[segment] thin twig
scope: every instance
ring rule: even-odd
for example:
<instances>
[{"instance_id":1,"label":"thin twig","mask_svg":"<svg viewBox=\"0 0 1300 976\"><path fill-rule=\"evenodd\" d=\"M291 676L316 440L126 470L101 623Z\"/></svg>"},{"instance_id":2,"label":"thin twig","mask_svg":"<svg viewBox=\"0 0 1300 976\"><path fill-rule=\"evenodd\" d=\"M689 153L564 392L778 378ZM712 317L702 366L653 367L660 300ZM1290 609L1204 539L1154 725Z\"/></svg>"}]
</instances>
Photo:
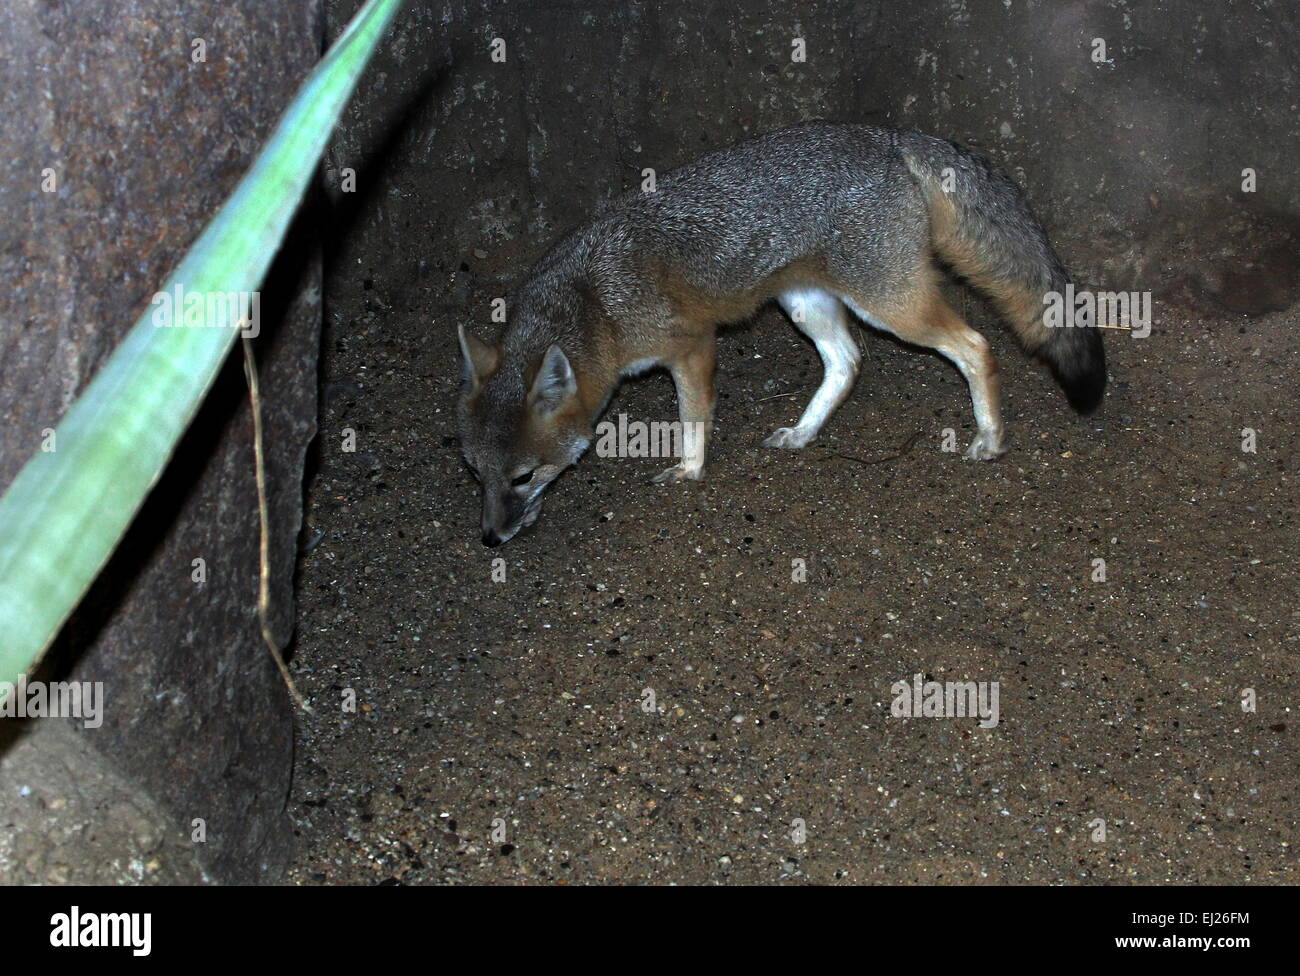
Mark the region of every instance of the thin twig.
<instances>
[{"instance_id":1,"label":"thin twig","mask_svg":"<svg viewBox=\"0 0 1300 976\"><path fill-rule=\"evenodd\" d=\"M263 639L270 652L291 697L306 713L311 714L312 710L299 693L289 673L280 651L271 634L269 620L270 604L269 519L266 495L261 408L257 371L251 339L244 335L243 346L245 355L244 369L249 388L253 424L255 468L257 488L260 531L259 558L260 568L258 610L260 628Z\"/></svg>"},{"instance_id":2,"label":"thin twig","mask_svg":"<svg viewBox=\"0 0 1300 976\"><path fill-rule=\"evenodd\" d=\"M883 457L871 459L863 459L855 456L832 451L827 452L833 457L854 462L861 465L873 465L894 461L907 455L915 444L924 434L924 430L918 430L908 437L900 446L898 452Z\"/></svg>"}]
</instances>

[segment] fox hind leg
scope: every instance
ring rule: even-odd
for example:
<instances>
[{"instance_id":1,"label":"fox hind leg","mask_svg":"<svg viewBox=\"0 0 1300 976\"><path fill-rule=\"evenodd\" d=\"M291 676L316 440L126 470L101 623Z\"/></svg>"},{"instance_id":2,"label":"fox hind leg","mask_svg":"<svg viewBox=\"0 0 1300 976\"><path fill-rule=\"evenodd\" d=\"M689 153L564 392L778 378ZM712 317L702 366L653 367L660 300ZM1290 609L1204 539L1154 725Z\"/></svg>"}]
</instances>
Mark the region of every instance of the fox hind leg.
<instances>
[{"instance_id":1,"label":"fox hind leg","mask_svg":"<svg viewBox=\"0 0 1300 976\"><path fill-rule=\"evenodd\" d=\"M966 452L966 457L978 460L992 460L1004 454L1004 437L1000 409L1000 382L997 363L986 339L968 326L931 281L905 299L888 302L862 303L847 295L843 300L852 310L871 325L889 331L904 341L934 349L954 363L968 382L978 432Z\"/></svg>"},{"instance_id":2,"label":"fox hind leg","mask_svg":"<svg viewBox=\"0 0 1300 976\"><path fill-rule=\"evenodd\" d=\"M794 325L812 341L823 363L824 372L822 382L794 428L778 428L764 442L765 446L790 449L802 448L815 439L826 421L847 397L858 375L860 360L860 351L850 330L847 312L841 300L831 293L820 289L801 289L784 292L778 297L778 302L790 317Z\"/></svg>"}]
</instances>

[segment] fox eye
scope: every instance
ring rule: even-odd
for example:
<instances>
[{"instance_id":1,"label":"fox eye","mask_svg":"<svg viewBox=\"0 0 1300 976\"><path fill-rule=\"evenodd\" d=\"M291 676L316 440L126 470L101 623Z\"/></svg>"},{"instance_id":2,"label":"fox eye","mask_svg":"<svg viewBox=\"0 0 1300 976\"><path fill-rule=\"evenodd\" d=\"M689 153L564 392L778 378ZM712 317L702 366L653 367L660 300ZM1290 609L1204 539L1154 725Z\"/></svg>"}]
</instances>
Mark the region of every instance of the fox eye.
<instances>
[{"instance_id":1,"label":"fox eye","mask_svg":"<svg viewBox=\"0 0 1300 976\"><path fill-rule=\"evenodd\" d=\"M530 482L535 474L535 469L526 472L512 479L510 484L514 487L520 487Z\"/></svg>"}]
</instances>

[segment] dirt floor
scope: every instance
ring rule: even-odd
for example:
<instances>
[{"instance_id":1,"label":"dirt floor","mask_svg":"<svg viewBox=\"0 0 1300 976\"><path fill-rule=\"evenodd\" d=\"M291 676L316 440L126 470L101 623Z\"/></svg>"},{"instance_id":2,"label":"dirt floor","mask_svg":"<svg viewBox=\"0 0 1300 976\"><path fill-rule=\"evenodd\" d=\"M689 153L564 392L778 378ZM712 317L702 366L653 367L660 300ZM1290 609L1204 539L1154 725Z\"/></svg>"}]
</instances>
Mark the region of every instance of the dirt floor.
<instances>
[{"instance_id":1,"label":"dirt floor","mask_svg":"<svg viewBox=\"0 0 1300 976\"><path fill-rule=\"evenodd\" d=\"M455 443L456 325L462 309L486 302L470 266L469 294L382 293L362 281L331 310L319 449L300 573L300 621L292 671L317 713L301 720L292 808L300 846L289 878L297 883L1295 883L1300 784L1296 500L1300 315L1294 310L1257 319L1202 319L1158 304L1150 338L1109 334L1112 386L1100 414L1078 420L1045 374L983 312L970 311L1001 359L1010 453L993 464L942 451L945 427L965 446L974 428L963 380L943 359L870 333L859 387L814 445L797 454L762 448L763 437L795 419L820 377L815 351L772 309L720 341L719 424L707 481L693 486L647 485L664 461L587 457L553 487L538 526L499 550L480 545L476 488ZM893 685L921 672L930 681L999 681L1001 719L892 717ZM609 413L656 421L675 417L670 379L654 375L625 385ZM1242 452L1243 427L1257 430L1257 453ZM345 427L358 432L355 454L340 450ZM791 580L794 559L806 560L806 582ZM492 581L495 558L505 559L505 582Z\"/></svg>"}]
</instances>

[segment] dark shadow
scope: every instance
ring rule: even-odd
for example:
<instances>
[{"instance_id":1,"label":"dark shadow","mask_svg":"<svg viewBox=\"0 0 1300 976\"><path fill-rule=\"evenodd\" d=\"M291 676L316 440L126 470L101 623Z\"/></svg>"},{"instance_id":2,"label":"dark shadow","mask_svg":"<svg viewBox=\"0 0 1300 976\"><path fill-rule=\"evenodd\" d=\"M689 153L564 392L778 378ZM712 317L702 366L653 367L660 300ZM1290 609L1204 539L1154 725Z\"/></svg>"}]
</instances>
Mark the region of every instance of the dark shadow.
<instances>
[{"instance_id":1,"label":"dark shadow","mask_svg":"<svg viewBox=\"0 0 1300 976\"><path fill-rule=\"evenodd\" d=\"M382 124L385 137L348 166L364 176L356 193L342 193L329 187L320 193L323 269L321 355L318 360L317 389L323 392L326 386L324 372L325 352L332 340L330 321L330 297L323 287L333 279L341 247L385 186L384 176L401 152L402 140L412 131L431 127L420 118L423 111L437 93L443 89L451 76L450 63L429 65L409 94L395 102L391 110L386 112ZM305 495L319 473L321 464L320 441L318 436L312 442L305 457L302 486ZM318 397L317 424L326 405L323 397ZM295 572L295 593L298 578Z\"/></svg>"}]
</instances>

